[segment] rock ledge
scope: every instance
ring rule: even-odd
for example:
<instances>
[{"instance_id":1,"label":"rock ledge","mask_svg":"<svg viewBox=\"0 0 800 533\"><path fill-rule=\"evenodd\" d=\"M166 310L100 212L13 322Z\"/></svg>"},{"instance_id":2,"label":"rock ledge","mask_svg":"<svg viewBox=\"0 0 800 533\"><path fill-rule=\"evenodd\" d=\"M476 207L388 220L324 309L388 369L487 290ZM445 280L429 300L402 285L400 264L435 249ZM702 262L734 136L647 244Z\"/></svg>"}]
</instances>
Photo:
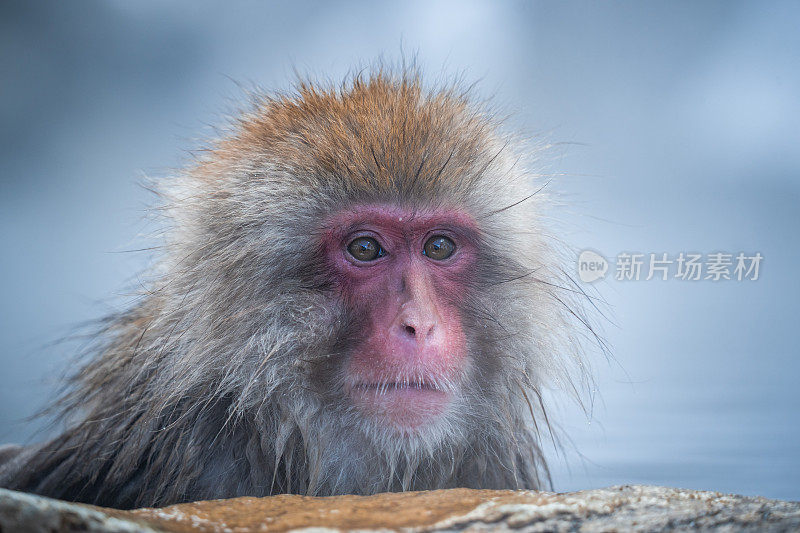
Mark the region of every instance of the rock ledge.
<instances>
[{"instance_id":1,"label":"rock ledge","mask_svg":"<svg viewBox=\"0 0 800 533\"><path fill-rule=\"evenodd\" d=\"M338 530L430 532L435 531L664 531L704 530L727 531L800 531L800 503L706 492L650 486L619 486L610 488L567 493L457 489L419 492L378 494L374 496L343 496L319 498L291 495L196 502L155 509L123 511L69 503L8 490L0 489L0 533L74 531L101 532L236 532L304 530L309 531Z\"/></svg>"}]
</instances>

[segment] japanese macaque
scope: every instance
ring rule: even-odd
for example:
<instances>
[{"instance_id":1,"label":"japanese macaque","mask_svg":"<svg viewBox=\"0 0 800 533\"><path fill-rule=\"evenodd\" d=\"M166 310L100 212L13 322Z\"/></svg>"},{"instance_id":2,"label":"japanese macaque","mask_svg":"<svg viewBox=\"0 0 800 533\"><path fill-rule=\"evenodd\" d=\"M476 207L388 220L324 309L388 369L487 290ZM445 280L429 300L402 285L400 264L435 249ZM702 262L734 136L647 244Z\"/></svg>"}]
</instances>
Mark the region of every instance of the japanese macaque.
<instances>
[{"instance_id":1,"label":"japanese macaque","mask_svg":"<svg viewBox=\"0 0 800 533\"><path fill-rule=\"evenodd\" d=\"M61 402L65 430L49 442L1 451L0 486L66 499L121 508L163 505L192 500L291 493L322 495L463 487L495 489L541 488L550 482L541 447L548 426L541 394L544 387L570 388L586 326L580 290L565 272L543 219L548 202L543 178L526 169L514 140L502 132L494 116L458 88L428 89L415 73L380 71L352 79L336 89L301 81L292 95L260 96L193 167L161 184L169 229L150 284L131 309L104 321L92 353L75 374Z\"/></svg>"}]
</instances>

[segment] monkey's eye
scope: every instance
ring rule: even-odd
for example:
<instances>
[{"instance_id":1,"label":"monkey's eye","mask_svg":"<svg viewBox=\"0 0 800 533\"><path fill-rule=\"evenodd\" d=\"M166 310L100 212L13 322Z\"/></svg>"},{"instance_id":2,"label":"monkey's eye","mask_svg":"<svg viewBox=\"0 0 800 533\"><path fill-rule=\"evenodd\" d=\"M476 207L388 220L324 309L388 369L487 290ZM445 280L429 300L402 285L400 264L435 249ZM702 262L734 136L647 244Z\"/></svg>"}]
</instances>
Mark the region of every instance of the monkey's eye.
<instances>
[{"instance_id":1,"label":"monkey's eye","mask_svg":"<svg viewBox=\"0 0 800 533\"><path fill-rule=\"evenodd\" d=\"M443 260L449 258L454 252L456 247L454 242L450 239L444 236L433 236L424 243L423 254L432 259L437 260Z\"/></svg>"},{"instance_id":2,"label":"monkey's eye","mask_svg":"<svg viewBox=\"0 0 800 533\"><path fill-rule=\"evenodd\" d=\"M374 260L385 255L386 253L377 241L376 239L369 237L360 237L353 240L347 247L349 253L357 260L366 262Z\"/></svg>"}]
</instances>

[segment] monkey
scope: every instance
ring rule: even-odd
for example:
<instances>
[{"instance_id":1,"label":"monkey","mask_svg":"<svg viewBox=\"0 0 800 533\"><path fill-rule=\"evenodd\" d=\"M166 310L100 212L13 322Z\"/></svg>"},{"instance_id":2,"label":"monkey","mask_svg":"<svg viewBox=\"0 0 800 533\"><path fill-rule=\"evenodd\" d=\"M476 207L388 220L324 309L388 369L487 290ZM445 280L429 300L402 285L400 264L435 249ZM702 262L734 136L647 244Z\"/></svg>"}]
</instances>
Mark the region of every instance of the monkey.
<instances>
[{"instance_id":1,"label":"monkey","mask_svg":"<svg viewBox=\"0 0 800 533\"><path fill-rule=\"evenodd\" d=\"M44 443L4 448L0 453L0 486L66 500L119 508L158 506L197 500L292 493L318 496L464 487L490 489L542 489L551 483L542 444L550 424L542 397L547 389L575 389L588 327L586 296L569 275L546 219L551 200L544 188L546 176L531 171L521 140L505 131L501 119L457 83L427 86L418 70L381 68L349 77L339 86L300 79L289 94L254 93L251 104L189 167L158 183L168 230L148 281L131 307L102 320L86 358L71 376L57 406L65 424L62 432Z\"/></svg>"}]
</instances>

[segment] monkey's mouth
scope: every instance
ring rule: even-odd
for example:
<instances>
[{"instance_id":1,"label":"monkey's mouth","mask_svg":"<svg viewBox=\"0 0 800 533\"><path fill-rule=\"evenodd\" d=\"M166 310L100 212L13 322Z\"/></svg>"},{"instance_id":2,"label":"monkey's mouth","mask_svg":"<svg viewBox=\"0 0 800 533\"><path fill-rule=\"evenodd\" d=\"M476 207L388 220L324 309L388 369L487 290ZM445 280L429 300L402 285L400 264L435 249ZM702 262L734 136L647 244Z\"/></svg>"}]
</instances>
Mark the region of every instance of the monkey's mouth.
<instances>
[{"instance_id":1,"label":"monkey's mouth","mask_svg":"<svg viewBox=\"0 0 800 533\"><path fill-rule=\"evenodd\" d=\"M399 381L397 382L371 383L356 383L350 389L350 396L357 408L369 416L379 418L389 423L396 428L404 431L416 429L425 424L433 421L443 414L451 399L451 393L430 383L419 381Z\"/></svg>"},{"instance_id":2,"label":"monkey's mouth","mask_svg":"<svg viewBox=\"0 0 800 533\"><path fill-rule=\"evenodd\" d=\"M376 391L382 394L398 390L406 390L411 389L423 391L437 391L444 392L433 385L423 382L392 382L371 384L363 383L355 384L354 389L370 391Z\"/></svg>"}]
</instances>

